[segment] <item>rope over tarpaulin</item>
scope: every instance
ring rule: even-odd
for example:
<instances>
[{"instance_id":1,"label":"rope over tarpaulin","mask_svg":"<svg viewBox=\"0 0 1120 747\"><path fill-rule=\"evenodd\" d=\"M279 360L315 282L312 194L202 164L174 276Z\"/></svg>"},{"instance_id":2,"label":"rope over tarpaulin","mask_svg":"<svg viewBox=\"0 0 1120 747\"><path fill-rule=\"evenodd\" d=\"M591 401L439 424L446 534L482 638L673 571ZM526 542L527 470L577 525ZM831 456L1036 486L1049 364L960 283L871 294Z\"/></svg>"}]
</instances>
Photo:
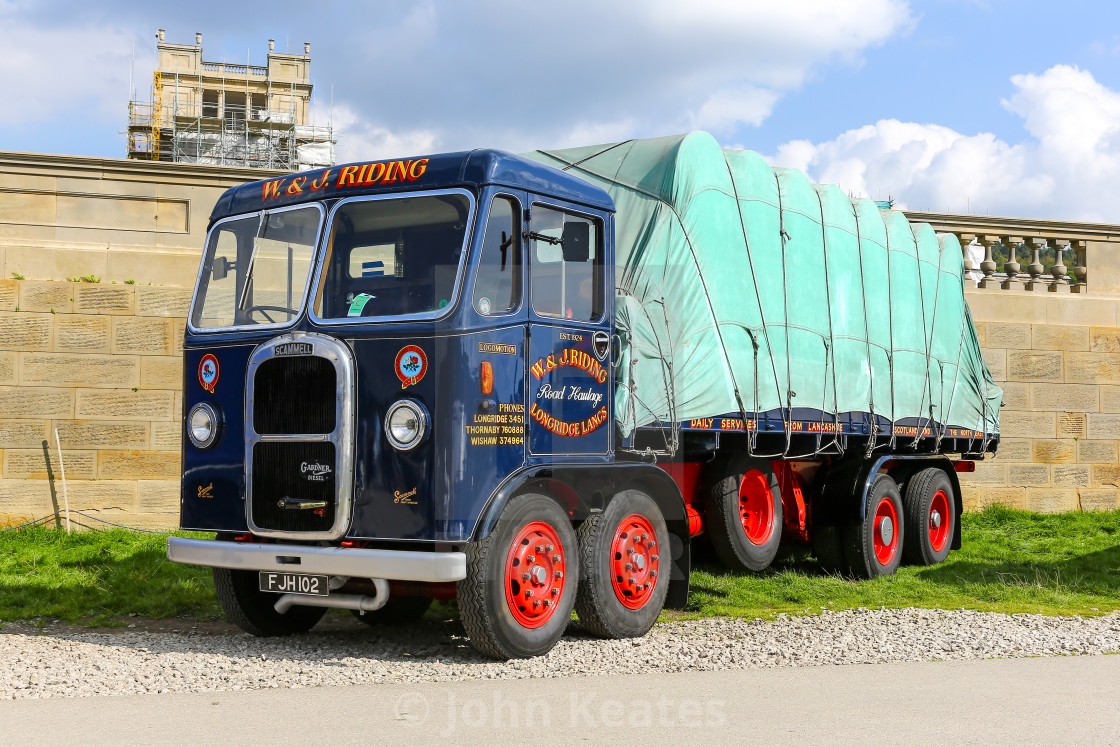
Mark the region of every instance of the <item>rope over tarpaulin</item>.
<instances>
[{"instance_id":1,"label":"rope over tarpaulin","mask_svg":"<svg viewBox=\"0 0 1120 747\"><path fill-rule=\"evenodd\" d=\"M642 426L738 414L780 411L788 433L793 410L812 409L833 422L843 413L868 413L895 422L906 419L919 427L932 423L996 434L1002 393L986 367L964 298L963 256L956 237L936 234L927 224L911 225L900 212L880 210L871 200L847 198L836 186L813 186L799 170L773 168L754 152L723 150L707 132L527 154L606 189L616 203L616 326L624 342L615 395L617 419L624 435Z\"/></svg>"}]
</instances>

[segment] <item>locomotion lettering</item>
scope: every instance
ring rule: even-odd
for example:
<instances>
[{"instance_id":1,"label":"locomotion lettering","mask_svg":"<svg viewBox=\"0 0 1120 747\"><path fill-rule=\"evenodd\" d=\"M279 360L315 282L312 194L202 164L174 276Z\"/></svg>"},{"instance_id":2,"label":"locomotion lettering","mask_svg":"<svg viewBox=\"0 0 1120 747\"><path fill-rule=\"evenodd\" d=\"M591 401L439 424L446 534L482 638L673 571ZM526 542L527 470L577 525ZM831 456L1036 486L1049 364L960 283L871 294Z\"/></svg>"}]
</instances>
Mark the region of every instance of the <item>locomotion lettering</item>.
<instances>
[{"instance_id":1,"label":"locomotion lettering","mask_svg":"<svg viewBox=\"0 0 1120 747\"><path fill-rule=\"evenodd\" d=\"M465 423L464 431L471 446L522 446L524 442L525 423L524 412L524 405L520 403L498 403L497 412L489 413L475 413L470 422Z\"/></svg>"},{"instance_id":2,"label":"locomotion lettering","mask_svg":"<svg viewBox=\"0 0 1120 747\"><path fill-rule=\"evenodd\" d=\"M477 350L481 353L490 353L510 355L515 355L517 352L517 346L512 344L506 344L491 342L479 342Z\"/></svg>"},{"instance_id":3,"label":"locomotion lettering","mask_svg":"<svg viewBox=\"0 0 1120 747\"><path fill-rule=\"evenodd\" d=\"M365 163L341 167L337 172L334 168L328 169L315 177L309 176L288 177L266 181L262 186L262 201L276 200L282 197L296 197L306 193L315 193L347 187L374 186L417 181L425 174L430 160L422 157L421 159Z\"/></svg>"}]
</instances>

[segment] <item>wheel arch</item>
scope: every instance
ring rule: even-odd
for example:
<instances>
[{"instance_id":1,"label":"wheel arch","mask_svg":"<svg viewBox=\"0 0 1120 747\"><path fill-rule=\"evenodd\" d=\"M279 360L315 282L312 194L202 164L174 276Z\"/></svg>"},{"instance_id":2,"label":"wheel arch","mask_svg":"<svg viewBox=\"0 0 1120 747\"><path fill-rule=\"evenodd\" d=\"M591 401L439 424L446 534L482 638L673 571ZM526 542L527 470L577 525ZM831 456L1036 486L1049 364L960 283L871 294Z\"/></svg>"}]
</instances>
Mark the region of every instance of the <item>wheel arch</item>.
<instances>
[{"instance_id":1,"label":"wheel arch","mask_svg":"<svg viewBox=\"0 0 1120 747\"><path fill-rule=\"evenodd\" d=\"M491 496L476 523L470 541L480 541L492 533L503 510L513 497L528 492L540 492L553 497L570 516L574 525L602 510L613 496L624 490L635 489L648 494L661 511L670 535L671 574L666 607L681 609L687 604L690 563L690 534L684 500L679 488L670 475L654 464L569 464L528 467L510 475Z\"/></svg>"}]
</instances>

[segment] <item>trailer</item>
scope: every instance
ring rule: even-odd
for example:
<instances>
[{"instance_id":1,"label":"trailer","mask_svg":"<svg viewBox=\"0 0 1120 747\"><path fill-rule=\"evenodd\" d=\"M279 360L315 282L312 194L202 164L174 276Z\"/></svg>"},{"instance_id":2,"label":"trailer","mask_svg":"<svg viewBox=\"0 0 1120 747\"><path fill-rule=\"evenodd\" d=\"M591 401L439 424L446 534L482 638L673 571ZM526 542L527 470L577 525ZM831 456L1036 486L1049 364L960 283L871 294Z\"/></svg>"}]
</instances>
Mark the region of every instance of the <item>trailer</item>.
<instances>
[{"instance_id":1,"label":"trailer","mask_svg":"<svg viewBox=\"0 0 1120 747\"><path fill-rule=\"evenodd\" d=\"M348 609L369 624L404 623L421 617L434 599L455 599L473 646L495 658L538 656L553 648L576 611L581 627L601 637L643 636L664 608L687 604L692 538L704 536L729 568L765 570L782 543L810 544L824 567L864 579L893 573L901 562L935 564L960 545L961 494L957 474L997 448L1000 393L985 365L964 298L962 252L957 240L785 169L772 169L756 153L725 151L705 132L519 156L486 150L352 164L245 184L226 191L214 209L186 331L181 528L215 533L214 539L169 538L169 559L212 568L219 598L230 619L255 636L304 633L331 607Z\"/></svg>"}]
</instances>

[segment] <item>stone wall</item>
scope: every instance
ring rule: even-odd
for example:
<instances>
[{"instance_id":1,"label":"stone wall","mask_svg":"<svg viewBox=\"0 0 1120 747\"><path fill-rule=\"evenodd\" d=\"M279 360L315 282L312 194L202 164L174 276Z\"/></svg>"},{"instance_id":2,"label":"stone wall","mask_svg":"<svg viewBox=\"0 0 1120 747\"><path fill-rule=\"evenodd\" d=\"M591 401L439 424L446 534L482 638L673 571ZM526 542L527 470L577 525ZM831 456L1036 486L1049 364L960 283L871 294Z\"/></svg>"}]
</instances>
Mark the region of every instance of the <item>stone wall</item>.
<instances>
[{"instance_id":1,"label":"stone wall","mask_svg":"<svg viewBox=\"0 0 1120 747\"><path fill-rule=\"evenodd\" d=\"M168 528L177 521L181 438L182 338L191 289L147 286L40 281L0 280L0 524L37 518L63 508L64 498L55 433L61 445L69 507L132 526Z\"/></svg>"},{"instance_id":2,"label":"stone wall","mask_svg":"<svg viewBox=\"0 0 1120 747\"><path fill-rule=\"evenodd\" d=\"M282 172L93 158L0 152L0 353L0 526L42 517L61 509L65 501L54 431L61 442L70 506L106 520L138 527L169 529L177 524L181 429L181 346L186 315L212 206L227 187ZM68 282L83 277L95 282Z\"/></svg>"},{"instance_id":3,"label":"stone wall","mask_svg":"<svg viewBox=\"0 0 1120 747\"><path fill-rule=\"evenodd\" d=\"M1120 298L1021 292L972 290L966 294L988 365L1004 392L999 451L995 458L978 463L974 474L961 474L966 510L997 503L1042 512L1080 510L1111 510L1120 507L1120 465L1117 458L1120 441Z\"/></svg>"}]
</instances>

